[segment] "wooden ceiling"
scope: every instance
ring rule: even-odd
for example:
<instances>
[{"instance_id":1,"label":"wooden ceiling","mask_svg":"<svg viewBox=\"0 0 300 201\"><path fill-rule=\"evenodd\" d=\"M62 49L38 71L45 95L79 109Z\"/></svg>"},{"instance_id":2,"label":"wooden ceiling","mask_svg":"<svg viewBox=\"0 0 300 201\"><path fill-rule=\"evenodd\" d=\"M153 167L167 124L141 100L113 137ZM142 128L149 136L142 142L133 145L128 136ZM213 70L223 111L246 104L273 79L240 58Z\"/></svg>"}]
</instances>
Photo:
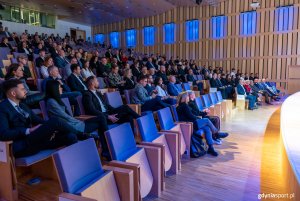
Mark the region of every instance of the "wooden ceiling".
<instances>
[{"instance_id":1,"label":"wooden ceiling","mask_svg":"<svg viewBox=\"0 0 300 201\"><path fill-rule=\"evenodd\" d=\"M22 1L16 0L10 0L8 5L14 5L39 11L57 15L59 19L64 19L64 20L78 23L83 24L93 25L110 23L119 21L123 20L127 18L137 18L151 16L162 13L166 11L174 8L178 6L196 6L195 0L42 0L26 0ZM202 5L218 5L222 1L226 0L203 0ZM2 4L8 4L8 1Z\"/></svg>"}]
</instances>

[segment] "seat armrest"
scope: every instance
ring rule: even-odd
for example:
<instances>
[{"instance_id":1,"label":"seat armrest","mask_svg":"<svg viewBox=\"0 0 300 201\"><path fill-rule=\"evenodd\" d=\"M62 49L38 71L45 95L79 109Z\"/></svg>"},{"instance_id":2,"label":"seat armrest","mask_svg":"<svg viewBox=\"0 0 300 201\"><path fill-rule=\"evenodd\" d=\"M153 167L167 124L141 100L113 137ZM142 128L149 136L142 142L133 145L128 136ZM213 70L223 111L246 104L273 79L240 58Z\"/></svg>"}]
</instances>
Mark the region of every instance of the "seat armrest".
<instances>
[{"instance_id":1,"label":"seat armrest","mask_svg":"<svg viewBox=\"0 0 300 201\"><path fill-rule=\"evenodd\" d=\"M134 201L134 175L133 170L129 169L122 168L110 166L103 166L103 169L113 171L115 180L118 188L118 190L121 200L128 201Z\"/></svg>"},{"instance_id":2,"label":"seat armrest","mask_svg":"<svg viewBox=\"0 0 300 201\"><path fill-rule=\"evenodd\" d=\"M153 178L153 185L151 190L150 193L155 196L160 197L161 193L161 184L162 176L161 169L162 171L161 156L161 149L157 147L148 146L142 145L138 145L138 147L140 147L144 148L147 156L150 167L152 172Z\"/></svg>"},{"instance_id":3,"label":"seat armrest","mask_svg":"<svg viewBox=\"0 0 300 201\"><path fill-rule=\"evenodd\" d=\"M106 165L108 166L122 168L129 169L133 171L134 189L134 200L141 201L140 188L140 165L138 164L127 162L113 160Z\"/></svg>"},{"instance_id":4,"label":"seat armrest","mask_svg":"<svg viewBox=\"0 0 300 201\"><path fill-rule=\"evenodd\" d=\"M141 115L141 104L127 104L130 108L138 114Z\"/></svg>"},{"instance_id":5,"label":"seat armrest","mask_svg":"<svg viewBox=\"0 0 300 201\"><path fill-rule=\"evenodd\" d=\"M191 122L175 122L180 126L185 142L187 147L188 153L190 149L191 140L191 136L193 133L193 123Z\"/></svg>"},{"instance_id":6,"label":"seat armrest","mask_svg":"<svg viewBox=\"0 0 300 201\"><path fill-rule=\"evenodd\" d=\"M172 173L177 174L181 166L181 158L179 150L180 150L180 139L178 134L177 133L167 132L161 132L159 133L164 134L168 144L172 157L172 164L171 169L170 169Z\"/></svg>"},{"instance_id":7,"label":"seat armrest","mask_svg":"<svg viewBox=\"0 0 300 201\"><path fill-rule=\"evenodd\" d=\"M66 193L61 193L59 196L59 201L97 201L94 199L88 198L72 194Z\"/></svg>"},{"instance_id":8,"label":"seat armrest","mask_svg":"<svg viewBox=\"0 0 300 201\"><path fill-rule=\"evenodd\" d=\"M150 142L142 142L138 144L142 146L147 146L156 147L161 149L161 161L162 167L161 165L162 170L161 168L162 177L160 178L162 178L161 182L162 182L161 186L163 191L165 188L165 178L164 180L165 174L165 169L164 171L165 163L165 145L160 143Z\"/></svg>"},{"instance_id":9,"label":"seat armrest","mask_svg":"<svg viewBox=\"0 0 300 201\"><path fill-rule=\"evenodd\" d=\"M75 118L79 120L84 121L91 118L94 118L96 116L88 115L82 115L75 117Z\"/></svg>"}]
</instances>

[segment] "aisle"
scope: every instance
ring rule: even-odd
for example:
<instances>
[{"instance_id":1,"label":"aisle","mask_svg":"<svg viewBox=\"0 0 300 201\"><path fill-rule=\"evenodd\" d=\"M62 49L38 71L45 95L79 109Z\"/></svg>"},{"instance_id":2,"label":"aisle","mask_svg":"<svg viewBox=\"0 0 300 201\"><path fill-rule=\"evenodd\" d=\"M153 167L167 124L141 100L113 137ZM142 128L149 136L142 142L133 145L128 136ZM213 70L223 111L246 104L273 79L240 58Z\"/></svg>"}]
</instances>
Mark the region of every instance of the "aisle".
<instances>
[{"instance_id":1,"label":"aisle","mask_svg":"<svg viewBox=\"0 0 300 201\"><path fill-rule=\"evenodd\" d=\"M166 180L166 189L162 194L161 198L157 199L147 199L145 200L192 201L222 201L239 201L243 200L247 201L258 200L257 197L260 192L267 192L280 193L280 181L276 182L278 178L278 168L274 167L277 163L273 159L277 159L280 157L277 149L279 140L279 125L280 105L275 105L271 106L264 106L258 110L252 111L237 112L231 121L225 122L222 127L224 131L228 131L230 135L227 139L223 141L223 144L215 147L221 154L216 158L207 156L197 159L187 160L183 161L182 170L178 175L169 176ZM265 133L267 127L267 132Z\"/></svg>"}]
</instances>

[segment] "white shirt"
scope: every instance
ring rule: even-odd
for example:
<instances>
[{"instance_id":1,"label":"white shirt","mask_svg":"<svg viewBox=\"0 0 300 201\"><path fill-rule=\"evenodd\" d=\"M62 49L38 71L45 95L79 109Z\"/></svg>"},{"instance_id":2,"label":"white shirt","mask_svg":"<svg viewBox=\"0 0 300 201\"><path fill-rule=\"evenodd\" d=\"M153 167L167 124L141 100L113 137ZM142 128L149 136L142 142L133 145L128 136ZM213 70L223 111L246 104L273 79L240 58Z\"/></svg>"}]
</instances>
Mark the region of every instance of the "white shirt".
<instances>
[{"instance_id":1,"label":"white shirt","mask_svg":"<svg viewBox=\"0 0 300 201\"><path fill-rule=\"evenodd\" d=\"M102 112L105 112L103 113L107 112L107 111L104 105L96 92L96 90L92 91L97 98L100 104Z\"/></svg>"},{"instance_id":2,"label":"white shirt","mask_svg":"<svg viewBox=\"0 0 300 201\"><path fill-rule=\"evenodd\" d=\"M158 93L157 95L162 97L167 96L167 95L166 91L161 88L161 87L157 85L156 88L156 89Z\"/></svg>"},{"instance_id":3,"label":"white shirt","mask_svg":"<svg viewBox=\"0 0 300 201\"><path fill-rule=\"evenodd\" d=\"M91 76L94 76L94 74L91 70L83 68L82 67L81 73L82 77L86 79L87 78Z\"/></svg>"},{"instance_id":4,"label":"white shirt","mask_svg":"<svg viewBox=\"0 0 300 201\"><path fill-rule=\"evenodd\" d=\"M84 87L84 90L87 90L87 88L83 82L81 80L78 75L77 75L73 73L79 81Z\"/></svg>"},{"instance_id":5,"label":"white shirt","mask_svg":"<svg viewBox=\"0 0 300 201\"><path fill-rule=\"evenodd\" d=\"M40 71L43 78L45 79L49 77L49 74L47 69L49 69L47 67L43 65L43 67L42 65Z\"/></svg>"}]
</instances>

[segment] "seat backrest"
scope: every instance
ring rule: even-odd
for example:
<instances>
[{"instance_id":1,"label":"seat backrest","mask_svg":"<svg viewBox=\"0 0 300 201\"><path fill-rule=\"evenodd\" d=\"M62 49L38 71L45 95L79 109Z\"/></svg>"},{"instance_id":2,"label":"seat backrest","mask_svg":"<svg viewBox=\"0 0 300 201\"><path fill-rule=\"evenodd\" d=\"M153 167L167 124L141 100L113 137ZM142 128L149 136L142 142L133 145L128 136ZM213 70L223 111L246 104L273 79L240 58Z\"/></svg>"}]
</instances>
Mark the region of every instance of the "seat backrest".
<instances>
[{"instance_id":1,"label":"seat backrest","mask_svg":"<svg viewBox=\"0 0 300 201\"><path fill-rule=\"evenodd\" d=\"M199 110L202 111L204 108L203 102L201 98L200 97L196 97L195 100L195 102Z\"/></svg>"},{"instance_id":2,"label":"seat backrest","mask_svg":"<svg viewBox=\"0 0 300 201\"><path fill-rule=\"evenodd\" d=\"M182 83L182 88L185 90L183 91L191 90L190 84L188 83Z\"/></svg>"},{"instance_id":3,"label":"seat backrest","mask_svg":"<svg viewBox=\"0 0 300 201\"><path fill-rule=\"evenodd\" d=\"M222 95L220 91L217 91L216 93L218 101L220 102L224 100L223 99Z\"/></svg>"},{"instance_id":4,"label":"seat backrest","mask_svg":"<svg viewBox=\"0 0 300 201\"><path fill-rule=\"evenodd\" d=\"M169 107L167 107L163 109L157 111L159 123L160 124L160 128L164 130L168 130L174 127L175 126L171 111Z\"/></svg>"},{"instance_id":5,"label":"seat backrest","mask_svg":"<svg viewBox=\"0 0 300 201\"><path fill-rule=\"evenodd\" d=\"M181 84L174 84L176 85L179 92L179 93L183 92L183 90Z\"/></svg>"},{"instance_id":6,"label":"seat backrest","mask_svg":"<svg viewBox=\"0 0 300 201\"><path fill-rule=\"evenodd\" d=\"M17 58L18 56L22 56L27 57L27 54L25 53L13 52L14 58L18 59Z\"/></svg>"},{"instance_id":7,"label":"seat backrest","mask_svg":"<svg viewBox=\"0 0 300 201\"><path fill-rule=\"evenodd\" d=\"M94 181L98 178L99 179L104 172L101 163L97 148L94 139L91 138L84 141L81 141L58 151L53 155L53 157L56 168L60 181L61 186L64 192L76 194L82 188L86 185Z\"/></svg>"},{"instance_id":8,"label":"seat backrest","mask_svg":"<svg viewBox=\"0 0 300 201\"><path fill-rule=\"evenodd\" d=\"M130 104L131 100L130 102L132 96L133 97L135 94L135 89L131 89L129 90L124 90L124 94L125 98L127 104Z\"/></svg>"},{"instance_id":9,"label":"seat backrest","mask_svg":"<svg viewBox=\"0 0 300 201\"><path fill-rule=\"evenodd\" d=\"M203 76L201 75L197 75L197 80L203 80Z\"/></svg>"},{"instance_id":10,"label":"seat backrest","mask_svg":"<svg viewBox=\"0 0 300 201\"><path fill-rule=\"evenodd\" d=\"M131 127L129 123L124 123L105 132L105 136L107 141L111 156L113 160L125 161L127 159L137 150L136 144L133 133Z\"/></svg>"},{"instance_id":11,"label":"seat backrest","mask_svg":"<svg viewBox=\"0 0 300 201\"><path fill-rule=\"evenodd\" d=\"M40 79L42 78L40 70L40 68L36 67L35 66L35 70L37 78Z\"/></svg>"},{"instance_id":12,"label":"seat backrest","mask_svg":"<svg viewBox=\"0 0 300 201\"><path fill-rule=\"evenodd\" d=\"M113 107L119 107L123 105L122 98L119 91L113 91L115 92L111 92L105 93L105 97L109 104L110 105Z\"/></svg>"},{"instance_id":13,"label":"seat backrest","mask_svg":"<svg viewBox=\"0 0 300 201\"><path fill-rule=\"evenodd\" d=\"M43 79L37 79L37 87L38 91L42 92L42 85Z\"/></svg>"},{"instance_id":14,"label":"seat backrest","mask_svg":"<svg viewBox=\"0 0 300 201\"><path fill-rule=\"evenodd\" d=\"M137 119L138 128L143 141L147 142L151 142L159 136L158 132L153 115L152 113L145 115Z\"/></svg>"},{"instance_id":15,"label":"seat backrest","mask_svg":"<svg viewBox=\"0 0 300 201\"><path fill-rule=\"evenodd\" d=\"M99 88L102 89L106 88L106 85L103 78L101 77L97 77L97 79L99 83Z\"/></svg>"},{"instance_id":16,"label":"seat backrest","mask_svg":"<svg viewBox=\"0 0 300 201\"><path fill-rule=\"evenodd\" d=\"M73 114L70 103L68 98L63 98L61 99L64 104L65 104L66 108L67 109L69 113L73 115Z\"/></svg>"},{"instance_id":17,"label":"seat backrest","mask_svg":"<svg viewBox=\"0 0 300 201\"><path fill-rule=\"evenodd\" d=\"M171 108L173 116L175 120L175 121L179 121L178 114L177 115L176 105L172 105Z\"/></svg>"},{"instance_id":18,"label":"seat backrest","mask_svg":"<svg viewBox=\"0 0 300 201\"><path fill-rule=\"evenodd\" d=\"M216 97L216 92L212 93L210 93L209 96L212 103L213 105L214 103L214 105L218 103L217 96Z\"/></svg>"},{"instance_id":19,"label":"seat backrest","mask_svg":"<svg viewBox=\"0 0 300 201\"><path fill-rule=\"evenodd\" d=\"M46 104L44 100L41 100L39 103L40 107L43 117L44 120L48 120L49 119L46 107Z\"/></svg>"},{"instance_id":20,"label":"seat backrest","mask_svg":"<svg viewBox=\"0 0 300 201\"><path fill-rule=\"evenodd\" d=\"M85 115L86 114L85 111L82 101L82 96L77 96L76 99L79 107L80 113L81 115Z\"/></svg>"},{"instance_id":21,"label":"seat backrest","mask_svg":"<svg viewBox=\"0 0 300 201\"><path fill-rule=\"evenodd\" d=\"M11 58L11 63L13 64L17 64L18 62L16 58Z\"/></svg>"},{"instance_id":22,"label":"seat backrest","mask_svg":"<svg viewBox=\"0 0 300 201\"><path fill-rule=\"evenodd\" d=\"M211 106L212 105L209 98L208 94L204 94L206 95L202 95L201 97L203 101L205 107L207 108Z\"/></svg>"}]
</instances>

